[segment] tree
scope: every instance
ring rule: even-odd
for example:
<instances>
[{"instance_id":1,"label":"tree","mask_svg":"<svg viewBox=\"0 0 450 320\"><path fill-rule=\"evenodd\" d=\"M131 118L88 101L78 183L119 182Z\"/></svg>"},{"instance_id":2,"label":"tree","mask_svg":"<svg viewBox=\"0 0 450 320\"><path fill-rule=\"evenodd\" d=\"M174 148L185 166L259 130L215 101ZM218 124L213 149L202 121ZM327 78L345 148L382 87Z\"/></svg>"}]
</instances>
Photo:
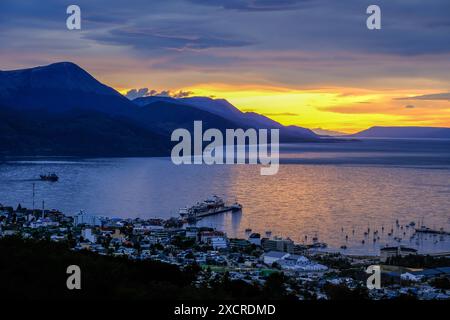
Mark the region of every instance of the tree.
<instances>
[{"instance_id":1,"label":"tree","mask_svg":"<svg viewBox=\"0 0 450 320\"><path fill-rule=\"evenodd\" d=\"M284 297L286 293L285 286L285 277L283 273L280 273L276 272L269 275L265 283L263 288L263 292L265 297L271 299L280 299Z\"/></svg>"}]
</instances>

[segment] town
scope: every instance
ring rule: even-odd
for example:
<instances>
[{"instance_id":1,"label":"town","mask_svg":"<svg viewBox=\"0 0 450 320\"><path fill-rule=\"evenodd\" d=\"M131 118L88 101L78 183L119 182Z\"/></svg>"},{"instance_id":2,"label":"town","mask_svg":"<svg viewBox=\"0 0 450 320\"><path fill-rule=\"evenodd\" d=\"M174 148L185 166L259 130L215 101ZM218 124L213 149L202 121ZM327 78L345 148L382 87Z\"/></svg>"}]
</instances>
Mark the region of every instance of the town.
<instances>
[{"instance_id":1,"label":"town","mask_svg":"<svg viewBox=\"0 0 450 320\"><path fill-rule=\"evenodd\" d=\"M68 243L72 250L81 252L86 251L100 255L126 258L132 260L151 260L174 265L182 269L196 265L199 269L194 286L207 286L211 280L226 274L231 281L238 280L257 286L263 286L271 274L283 274L284 286L287 293L299 300L324 299L354 298L381 299L407 298L428 300L437 299L450 299L450 256L446 255L441 256L421 255L414 249L400 246L382 248L379 256L353 256L321 251L314 245L297 244L288 238L272 237L262 237L257 233L252 233L246 239L228 238L224 232L210 228L186 225L180 218L160 219L123 219L97 216L81 212L71 217L56 210L27 209L18 204L17 208L0 205L0 238L12 237ZM371 265L381 265L381 289L368 290L366 284L368 276L364 271Z\"/></svg>"}]
</instances>

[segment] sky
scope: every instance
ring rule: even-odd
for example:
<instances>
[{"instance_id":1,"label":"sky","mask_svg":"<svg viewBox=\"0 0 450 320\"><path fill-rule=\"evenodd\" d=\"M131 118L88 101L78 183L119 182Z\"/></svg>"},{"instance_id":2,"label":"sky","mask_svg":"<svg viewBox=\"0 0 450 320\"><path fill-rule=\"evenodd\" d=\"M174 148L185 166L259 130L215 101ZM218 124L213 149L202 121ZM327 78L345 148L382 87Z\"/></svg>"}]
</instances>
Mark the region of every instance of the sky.
<instances>
[{"instance_id":1,"label":"sky","mask_svg":"<svg viewBox=\"0 0 450 320\"><path fill-rule=\"evenodd\" d=\"M446 0L213 0L74 0L70 2L54 0L31 1L23 0L0 0L0 70L25 68L62 61L71 61L78 64L99 80L124 94L135 88L134 94L158 94L178 96L207 96L226 99L243 111L259 112L287 125L293 124L311 128L320 128L352 133L375 125L450 126L450 1ZM66 25L66 7L76 3L81 9L81 30L67 30ZM366 8L375 3L381 8L381 30L368 30L366 26Z\"/></svg>"}]
</instances>

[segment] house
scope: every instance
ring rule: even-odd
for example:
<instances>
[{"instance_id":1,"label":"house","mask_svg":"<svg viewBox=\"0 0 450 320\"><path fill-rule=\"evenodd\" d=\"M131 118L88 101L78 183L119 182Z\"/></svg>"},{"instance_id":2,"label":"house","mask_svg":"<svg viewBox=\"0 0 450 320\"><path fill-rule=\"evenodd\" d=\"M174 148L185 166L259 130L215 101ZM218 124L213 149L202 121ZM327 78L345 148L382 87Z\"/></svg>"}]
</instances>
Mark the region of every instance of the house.
<instances>
[{"instance_id":1,"label":"house","mask_svg":"<svg viewBox=\"0 0 450 320\"><path fill-rule=\"evenodd\" d=\"M291 254L289 255L283 259L288 265L302 265L310 263L310 260L304 256L303 256Z\"/></svg>"},{"instance_id":2,"label":"house","mask_svg":"<svg viewBox=\"0 0 450 320\"><path fill-rule=\"evenodd\" d=\"M328 270L328 267L314 262L309 260L307 257L303 256L290 254L286 257L278 261L282 269L297 271L306 272L320 272Z\"/></svg>"},{"instance_id":3,"label":"house","mask_svg":"<svg viewBox=\"0 0 450 320\"><path fill-rule=\"evenodd\" d=\"M200 234L200 241L203 243L208 243L211 238L218 237L223 237L226 235L222 232L218 231L201 231Z\"/></svg>"},{"instance_id":4,"label":"house","mask_svg":"<svg viewBox=\"0 0 450 320\"><path fill-rule=\"evenodd\" d=\"M421 271L415 272L414 273L415 276L420 276L428 279L433 278L450 275L450 267L439 267L441 268L425 269Z\"/></svg>"},{"instance_id":5,"label":"house","mask_svg":"<svg viewBox=\"0 0 450 320\"><path fill-rule=\"evenodd\" d=\"M82 230L81 235L85 240L91 243L96 243L96 236L93 234L92 229L88 228Z\"/></svg>"},{"instance_id":6,"label":"house","mask_svg":"<svg viewBox=\"0 0 450 320\"><path fill-rule=\"evenodd\" d=\"M198 239L197 238L197 237L199 230L197 227L187 227L185 231L185 237L190 238Z\"/></svg>"},{"instance_id":7,"label":"house","mask_svg":"<svg viewBox=\"0 0 450 320\"><path fill-rule=\"evenodd\" d=\"M270 266L275 262L276 262L288 256L289 256L289 254L285 252L277 251L270 251L266 253L265 253L263 258L265 264Z\"/></svg>"},{"instance_id":8,"label":"house","mask_svg":"<svg viewBox=\"0 0 450 320\"><path fill-rule=\"evenodd\" d=\"M84 224L90 226L101 226L102 224L102 220L99 216L85 214L83 211L80 211L79 213L74 216L74 225L76 226Z\"/></svg>"},{"instance_id":9,"label":"house","mask_svg":"<svg viewBox=\"0 0 450 320\"><path fill-rule=\"evenodd\" d=\"M224 237L213 237L209 240L211 244L211 246L215 249L226 249L228 246L227 239Z\"/></svg>"},{"instance_id":10,"label":"house","mask_svg":"<svg viewBox=\"0 0 450 320\"><path fill-rule=\"evenodd\" d=\"M244 239L230 239L230 246L233 248L244 249L250 246L251 245L250 242Z\"/></svg>"},{"instance_id":11,"label":"house","mask_svg":"<svg viewBox=\"0 0 450 320\"><path fill-rule=\"evenodd\" d=\"M155 230L152 230L152 231L148 238L151 243L157 243L166 244L170 242L171 237L168 231L167 231L163 229L159 229Z\"/></svg>"},{"instance_id":12,"label":"house","mask_svg":"<svg viewBox=\"0 0 450 320\"><path fill-rule=\"evenodd\" d=\"M407 272L400 275L401 280L416 282L420 282L423 277L422 275L414 274Z\"/></svg>"},{"instance_id":13,"label":"house","mask_svg":"<svg viewBox=\"0 0 450 320\"><path fill-rule=\"evenodd\" d=\"M111 234L111 238L113 239L117 239L123 241L125 239L125 235L121 233L121 232L119 228L115 228L117 229L114 229L114 233Z\"/></svg>"},{"instance_id":14,"label":"house","mask_svg":"<svg viewBox=\"0 0 450 320\"><path fill-rule=\"evenodd\" d=\"M261 242L262 246L265 251L280 251L284 252L293 253L294 249L294 243L291 239L287 238L287 239L276 237L272 239L263 238Z\"/></svg>"},{"instance_id":15,"label":"house","mask_svg":"<svg viewBox=\"0 0 450 320\"><path fill-rule=\"evenodd\" d=\"M259 233L253 233L249 236L248 240L250 243L258 246L261 246L261 237Z\"/></svg>"},{"instance_id":16,"label":"house","mask_svg":"<svg viewBox=\"0 0 450 320\"><path fill-rule=\"evenodd\" d=\"M51 235L50 238L51 240L56 242L60 241L65 240L65 236L59 235Z\"/></svg>"}]
</instances>

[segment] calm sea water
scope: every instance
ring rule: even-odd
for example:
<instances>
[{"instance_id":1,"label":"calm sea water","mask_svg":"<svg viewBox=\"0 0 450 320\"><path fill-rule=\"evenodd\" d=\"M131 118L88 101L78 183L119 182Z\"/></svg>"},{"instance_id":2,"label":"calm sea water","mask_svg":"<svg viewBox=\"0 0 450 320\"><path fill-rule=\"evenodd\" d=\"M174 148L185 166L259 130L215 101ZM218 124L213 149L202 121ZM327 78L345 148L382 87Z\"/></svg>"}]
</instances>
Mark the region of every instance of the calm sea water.
<instances>
[{"instance_id":1,"label":"calm sea water","mask_svg":"<svg viewBox=\"0 0 450 320\"><path fill-rule=\"evenodd\" d=\"M0 163L0 204L32 206L32 184L36 184L36 203L38 207L44 199L46 208L55 208L72 215L82 209L92 214L123 217L168 217L177 216L178 209L204 199L214 193L232 201L236 198L244 207L243 213L224 214L202 220L199 224L220 228L231 236L246 237L245 229L249 228L264 235L269 229L275 235L289 237L298 242L310 243L315 236L336 250L345 244L351 253L377 253L380 245L397 243L394 237L402 238L401 243L427 251L450 251L450 238L439 236L412 237L413 229L405 227L413 220L418 226L421 221L428 227L450 229L450 140L365 140L357 142L283 145L280 170L275 176L261 176L258 165L173 165L169 158L106 158L102 159L42 158L3 159ZM38 181L39 173L56 172L60 177L60 182L54 183ZM378 230L380 239L373 243L373 230ZM367 236L363 236L369 227L372 232ZM387 236L391 229L395 230L393 236Z\"/></svg>"}]
</instances>

